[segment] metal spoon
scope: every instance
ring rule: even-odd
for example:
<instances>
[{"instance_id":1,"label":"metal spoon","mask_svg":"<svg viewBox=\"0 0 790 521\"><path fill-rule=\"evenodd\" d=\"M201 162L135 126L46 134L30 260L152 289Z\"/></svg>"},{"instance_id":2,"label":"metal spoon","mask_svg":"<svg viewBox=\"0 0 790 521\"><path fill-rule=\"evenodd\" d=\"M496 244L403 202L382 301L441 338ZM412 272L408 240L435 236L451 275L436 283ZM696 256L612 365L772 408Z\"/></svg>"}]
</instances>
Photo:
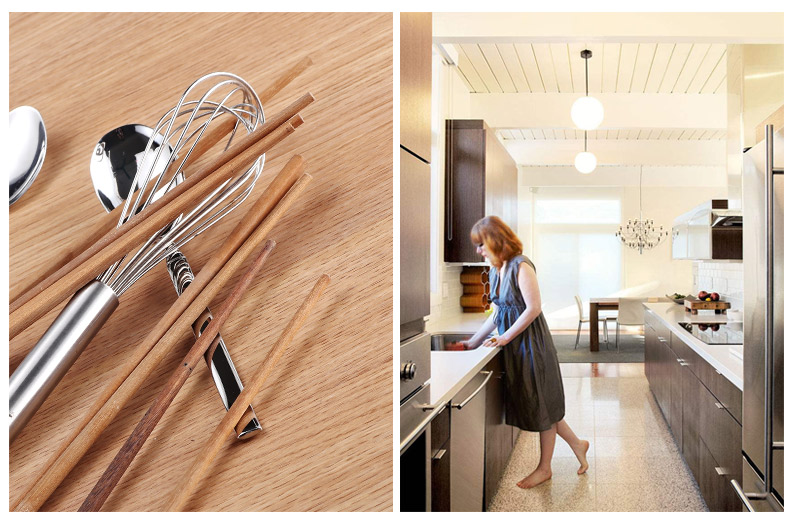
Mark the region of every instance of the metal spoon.
<instances>
[{"instance_id":1,"label":"metal spoon","mask_svg":"<svg viewBox=\"0 0 790 521\"><path fill-rule=\"evenodd\" d=\"M46 131L42 116L35 108L28 106L21 106L9 112L9 127L10 149L16 153L12 155L8 173L9 181L10 205L17 201L33 183L43 164L46 151L47 139Z\"/></svg>"},{"instance_id":2,"label":"metal spoon","mask_svg":"<svg viewBox=\"0 0 790 521\"><path fill-rule=\"evenodd\" d=\"M104 135L96 146L90 162L90 172L96 194L106 211L110 212L118 206L124 204L126 196L131 193L130 189L139 168L150 168L150 165L139 165L149 140L154 131L148 126L133 124L120 127ZM228 410L243 388L240 378L231 359L224 342L221 337L210 363L207 359L212 377L219 392L224 406ZM167 257L166 266L179 296L193 280L194 275L183 253L176 252ZM252 420L242 429L237 428L237 437L240 439L248 437L262 430L261 426L251 406ZM160 162L156 166L155 176L162 172L167 166L167 159L171 154L170 144L165 144L169 148L160 155ZM162 146L162 135L157 135L153 140L152 153L148 154L152 161L157 147ZM211 316L209 311L208 317L195 332L196 337L208 326ZM154 195L154 200L164 193L165 187ZM176 179L176 183L183 181L183 175L179 173ZM134 192L139 188L135 185Z\"/></svg>"}]
</instances>

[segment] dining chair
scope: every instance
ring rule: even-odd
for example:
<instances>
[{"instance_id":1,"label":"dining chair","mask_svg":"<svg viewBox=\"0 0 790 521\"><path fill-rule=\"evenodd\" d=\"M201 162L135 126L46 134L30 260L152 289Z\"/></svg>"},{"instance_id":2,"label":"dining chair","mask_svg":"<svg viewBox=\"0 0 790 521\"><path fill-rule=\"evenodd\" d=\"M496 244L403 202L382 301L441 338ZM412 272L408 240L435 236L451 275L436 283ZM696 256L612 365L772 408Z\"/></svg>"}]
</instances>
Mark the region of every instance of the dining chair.
<instances>
[{"instance_id":1,"label":"dining chair","mask_svg":"<svg viewBox=\"0 0 790 521\"><path fill-rule=\"evenodd\" d=\"M590 318L585 316L584 312L584 308L581 300L579 296L575 295L574 297L576 302L579 314L579 320L577 332L577 336L574 348L574 350L577 349L580 338L581 327L583 323L589 323ZM607 344L609 343L608 336L607 320L604 316L598 320L602 323L602 327L604 335L604 339Z\"/></svg>"},{"instance_id":2,"label":"dining chair","mask_svg":"<svg viewBox=\"0 0 790 521\"><path fill-rule=\"evenodd\" d=\"M643 298L627 298L621 297L619 300L616 331L616 348L619 353L619 333L620 325L644 325L644 317Z\"/></svg>"}]
</instances>

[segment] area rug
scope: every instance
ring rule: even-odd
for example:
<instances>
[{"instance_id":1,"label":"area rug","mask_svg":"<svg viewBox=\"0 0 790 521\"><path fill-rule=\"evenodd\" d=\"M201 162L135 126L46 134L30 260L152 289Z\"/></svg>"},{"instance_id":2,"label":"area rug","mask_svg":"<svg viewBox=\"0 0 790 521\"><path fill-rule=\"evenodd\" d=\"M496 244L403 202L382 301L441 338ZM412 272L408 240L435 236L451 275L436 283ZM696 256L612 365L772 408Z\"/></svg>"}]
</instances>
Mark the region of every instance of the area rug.
<instances>
[{"instance_id":1,"label":"area rug","mask_svg":"<svg viewBox=\"0 0 790 521\"><path fill-rule=\"evenodd\" d=\"M560 363L588 363L592 362L611 363L635 363L644 362L644 336L637 334L621 334L619 342L619 354L615 346L615 333L610 333L608 346L601 338L598 352L591 352L589 348L589 333L583 331L577 348L573 350L577 334L569 334L553 333L552 335Z\"/></svg>"}]
</instances>

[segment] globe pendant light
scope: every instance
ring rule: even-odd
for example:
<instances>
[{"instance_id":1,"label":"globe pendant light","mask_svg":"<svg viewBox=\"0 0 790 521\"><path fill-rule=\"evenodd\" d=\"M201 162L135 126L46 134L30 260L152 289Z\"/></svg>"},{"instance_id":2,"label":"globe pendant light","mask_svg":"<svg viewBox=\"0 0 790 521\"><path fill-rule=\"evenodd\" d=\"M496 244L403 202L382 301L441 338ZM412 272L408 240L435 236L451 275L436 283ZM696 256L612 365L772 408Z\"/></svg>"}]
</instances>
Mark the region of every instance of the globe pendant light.
<instances>
[{"instance_id":1,"label":"globe pendant light","mask_svg":"<svg viewBox=\"0 0 790 521\"><path fill-rule=\"evenodd\" d=\"M592 130L598 127L603 120L604 114L604 110L600 101L593 97L589 97L588 80L588 60L592 55L592 51L586 49L581 52L581 56L585 61L585 97L578 98L573 104L571 110L571 117L575 125L582 130Z\"/></svg>"},{"instance_id":2,"label":"globe pendant light","mask_svg":"<svg viewBox=\"0 0 790 521\"><path fill-rule=\"evenodd\" d=\"M592 153L587 151L587 130L584 133L584 151L577 154L574 163L577 170L583 174L589 174L596 168L597 162L596 156Z\"/></svg>"}]
</instances>

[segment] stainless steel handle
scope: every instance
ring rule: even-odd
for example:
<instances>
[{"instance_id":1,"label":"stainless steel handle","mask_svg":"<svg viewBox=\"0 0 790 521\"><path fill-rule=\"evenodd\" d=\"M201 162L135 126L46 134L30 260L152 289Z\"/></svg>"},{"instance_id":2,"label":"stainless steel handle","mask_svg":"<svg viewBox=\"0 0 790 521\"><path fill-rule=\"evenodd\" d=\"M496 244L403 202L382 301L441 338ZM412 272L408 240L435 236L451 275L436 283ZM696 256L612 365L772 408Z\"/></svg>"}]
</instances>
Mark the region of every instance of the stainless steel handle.
<instances>
[{"instance_id":1,"label":"stainless steel handle","mask_svg":"<svg viewBox=\"0 0 790 521\"><path fill-rule=\"evenodd\" d=\"M228 411L243 389L243 385L230 356L224 341L220 334L218 343L211 360L205 360L224 406ZM177 251L167 257L166 265L179 297L194 279L194 275L186 258L181 252ZM249 437L261 431L262 427L251 405L247 408L252 414L252 420L242 429L236 429L237 438L240 439ZM206 317L202 324L193 326L193 332L197 339L207 327L213 317L208 307L202 316Z\"/></svg>"},{"instance_id":2,"label":"stainless steel handle","mask_svg":"<svg viewBox=\"0 0 790 521\"><path fill-rule=\"evenodd\" d=\"M10 377L9 386L9 440L13 441L36 412L102 326L118 306L118 298L111 288L98 280L94 280L77 292L65 307L42 337Z\"/></svg>"},{"instance_id":3,"label":"stainless steel handle","mask_svg":"<svg viewBox=\"0 0 790 521\"><path fill-rule=\"evenodd\" d=\"M682 362L678 365L684 366L682 367L690 366L690 364L685 362Z\"/></svg>"},{"instance_id":4,"label":"stainless steel handle","mask_svg":"<svg viewBox=\"0 0 790 521\"><path fill-rule=\"evenodd\" d=\"M485 374L487 375L484 380L478 388L468 397L464 401L459 404L452 404L451 402L451 407L457 409L461 409L465 406L481 392L493 375L493 371L481 371L480 375L481 374Z\"/></svg>"},{"instance_id":5,"label":"stainless steel handle","mask_svg":"<svg viewBox=\"0 0 790 521\"><path fill-rule=\"evenodd\" d=\"M399 449L401 454L411 443L425 428L437 416L445 409L447 403L440 403L442 404L435 405L425 404L416 406L424 409L422 410L432 410L432 412L415 427L404 439L401 443Z\"/></svg>"},{"instance_id":6,"label":"stainless steel handle","mask_svg":"<svg viewBox=\"0 0 790 521\"><path fill-rule=\"evenodd\" d=\"M773 484L773 462L772 453L773 431L773 420L772 415L774 404L774 395L772 386L774 350L774 337L773 333L774 321L773 313L774 307L774 268L773 264L774 258L774 205L773 148L773 125L766 125L765 129L766 143L766 152L765 173L766 177L765 196L766 228L766 264L765 337L766 341L765 350L765 412L764 423L765 441L764 445L765 469L765 493L770 495Z\"/></svg>"},{"instance_id":7,"label":"stainless steel handle","mask_svg":"<svg viewBox=\"0 0 790 521\"><path fill-rule=\"evenodd\" d=\"M715 406L719 409L724 409L726 408L723 404L719 402L715 402Z\"/></svg>"},{"instance_id":8,"label":"stainless steel handle","mask_svg":"<svg viewBox=\"0 0 790 521\"><path fill-rule=\"evenodd\" d=\"M729 474L728 473L726 469L722 467L715 467L715 469L716 473L720 476L724 476Z\"/></svg>"},{"instance_id":9,"label":"stainless steel handle","mask_svg":"<svg viewBox=\"0 0 790 521\"><path fill-rule=\"evenodd\" d=\"M729 482L733 488L741 501L745 507L749 512L756 512L750 501L748 496L743 490L738 482L734 478Z\"/></svg>"},{"instance_id":10,"label":"stainless steel handle","mask_svg":"<svg viewBox=\"0 0 790 521\"><path fill-rule=\"evenodd\" d=\"M452 194L454 173L453 166L453 161L454 155L453 151L454 133L454 125L451 119L449 121L449 139L450 137L449 152L446 146L446 156L449 156L449 170L445 170L450 174L446 174L445 191L446 191L445 196L446 234L447 240L452 241L453 237L452 222L453 224L453 192Z\"/></svg>"},{"instance_id":11,"label":"stainless steel handle","mask_svg":"<svg viewBox=\"0 0 790 521\"><path fill-rule=\"evenodd\" d=\"M432 457L432 459L437 461L442 459L442 458L446 453L446 449L439 449Z\"/></svg>"}]
</instances>

